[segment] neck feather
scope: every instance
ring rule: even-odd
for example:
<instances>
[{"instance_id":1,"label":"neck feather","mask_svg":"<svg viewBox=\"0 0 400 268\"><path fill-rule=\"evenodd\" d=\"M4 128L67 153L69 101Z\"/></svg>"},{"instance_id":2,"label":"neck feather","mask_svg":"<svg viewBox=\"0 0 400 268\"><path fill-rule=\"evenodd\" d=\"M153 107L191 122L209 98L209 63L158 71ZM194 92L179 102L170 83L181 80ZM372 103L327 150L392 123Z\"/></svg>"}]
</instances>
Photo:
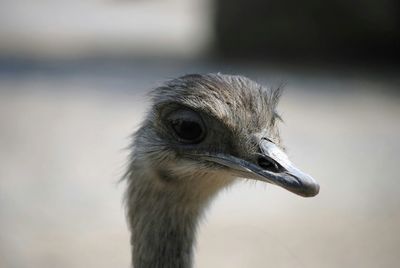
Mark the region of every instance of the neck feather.
<instances>
[{"instance_id":1,"label":"neck feather","mask_svg":"<svg viewBox=\"0 0 400 268\"><path fill-rule=\"evenodd\" d=\"M128 215L131 229L132 259L134 268L148 268L152 267L179 268L187 268L192 267L193 246L195 239L196 228L203 211L211 197L220 189L228 183L227 180L219 179L219 184L215 183L215 178L210 178L171 179L164 180L161 173L153 172L131 172L129 179L129 186L127 194ZM201 185L192 185L198 181ZM190 184L186 182L190 180Z\"/></svg>"}]
</instances>

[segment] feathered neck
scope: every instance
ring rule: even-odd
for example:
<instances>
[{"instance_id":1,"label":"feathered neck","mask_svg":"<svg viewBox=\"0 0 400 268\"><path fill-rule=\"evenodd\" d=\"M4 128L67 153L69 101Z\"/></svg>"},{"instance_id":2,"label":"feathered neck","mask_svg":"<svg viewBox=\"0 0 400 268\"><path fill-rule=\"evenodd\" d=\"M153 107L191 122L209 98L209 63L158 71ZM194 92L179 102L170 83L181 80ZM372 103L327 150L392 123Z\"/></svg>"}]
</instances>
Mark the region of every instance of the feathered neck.
<instances>
[{"instance_id":1,"label":"feathered neck","mask_svg":"<svg viewBox=\"0 0 400 268\"><path fill-rule=\"evenodd\" d=\"M198 221L209 201L219 190L229 183L230 179L202 178L172 178L163 172L147 169L142 165L134 162L131 166L128 181L127 203L129 223L131 228L132 262L135 268L163 267L168 268L192 268L193 248Z\"/></svg>"}]
</instances>

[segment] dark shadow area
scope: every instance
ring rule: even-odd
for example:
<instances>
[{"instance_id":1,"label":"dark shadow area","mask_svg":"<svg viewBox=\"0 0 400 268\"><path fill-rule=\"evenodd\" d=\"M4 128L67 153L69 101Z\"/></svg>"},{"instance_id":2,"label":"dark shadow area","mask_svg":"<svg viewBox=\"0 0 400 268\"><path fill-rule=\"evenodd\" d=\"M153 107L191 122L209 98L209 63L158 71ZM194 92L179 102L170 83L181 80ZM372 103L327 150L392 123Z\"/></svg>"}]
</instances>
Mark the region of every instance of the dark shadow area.
<instances>
[{"instance_id":1,"label":"dark shadow area","mask_svg":"<svg viewBox=\"0 0 400 268\"><path fill-rule=\"evenodd\" d=\"M308 0L304 1L286 0L281 1L275 0L266 1L258 0L216 0L215 26L216 34L216 53L223 58L242 58L258 60L269 59L291 61L321 61L374 63L374 62L398 64L398 52L400 41L400 2L396 0L390 0L378 1L374 0L326 1Z\"/></svg>"}]
</instances>

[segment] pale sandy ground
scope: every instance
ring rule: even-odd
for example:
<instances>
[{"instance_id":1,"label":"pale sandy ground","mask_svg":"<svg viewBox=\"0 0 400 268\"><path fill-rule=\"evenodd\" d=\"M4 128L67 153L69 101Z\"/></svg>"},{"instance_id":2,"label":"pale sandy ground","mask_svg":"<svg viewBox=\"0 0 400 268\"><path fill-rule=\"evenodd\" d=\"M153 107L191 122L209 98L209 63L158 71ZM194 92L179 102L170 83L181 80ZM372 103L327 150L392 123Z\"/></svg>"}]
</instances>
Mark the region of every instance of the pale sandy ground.
<instances>
[{"instance_id":1,"label":"pale sandy ground","mask_svg":"<svg viewBox=\"0 0 400 268\"><path fill-rule=\"evenodd\" d=\"M311 75L293 77L290 73L283 73L277 78L287 81L287 89L280 106L285 121L282 131L292 160L316 178L321 184L320 195L312 199L303 199L279 188L259 183L239 183L219 196L211 208L200 230L196 254L196 267L316 267L397 267L400 260L400 180L398 169L400 162L400 98L388 91L398 87L399 83L365 75L338 78L327 76L316 79ZM86 75L79 72L72 74L40 73L16 75L13 71L0 77L0 268L20 268L31 267L46 268L129 267L129 239L121 200L125 184L116 183L123 172L127 153L124 149L129 143L128 136L139 122L146 105L143 95L146 90L175 73L171 71L156 71L147 77L126 73L108 77L98 73ZM259 71L254 77L274 76L267 71ZM119 87L123 89L117 92L112 90Z\"/></svg>"}]
</instances>

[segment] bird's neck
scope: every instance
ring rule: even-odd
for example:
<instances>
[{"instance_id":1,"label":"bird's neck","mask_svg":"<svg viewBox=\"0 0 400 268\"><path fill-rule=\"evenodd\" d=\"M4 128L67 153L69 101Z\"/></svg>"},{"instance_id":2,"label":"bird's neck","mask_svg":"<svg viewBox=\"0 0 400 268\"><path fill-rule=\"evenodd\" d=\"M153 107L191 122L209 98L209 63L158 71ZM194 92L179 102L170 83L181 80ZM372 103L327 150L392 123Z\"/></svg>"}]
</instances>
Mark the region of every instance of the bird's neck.
<instances>
[{"instance_id":1,"label":"bird's neck","mask_svg":"<svg viewBox=\"0 0 400 268\"><path fill-rule=\"evenodd\" d=\"M134 268L139 268L162 267L171 268L176 267L187 268L192 266L193 246L197 221L200 215L200 211L177 206L171 204L163 198L157 197L159 201L163 202L161 206L153 204L135 212L134 218L131 224L132 232L131 236L132 246L132 260Z\"/></svg>"},{"instance_id":2,"label":"bird's neck","mask_svg":"<svg viewBox=\"0 0 400 268\"><path fill-rule=\"evenodd\" d=\"M162 175L158 174L150 174L142 173L142 175L131 175L129 182L128 199L129 217L131 229L132 257L132 261L135 268L162 267L171 268L175 267L186 268L192 267L193 251L193 247L198 220L211 197L223 186L221 185L200 185L182 186L182 178L180 182L175 179L167 178L167 181L162 181L166 178L153 178ZM203 190L198 191L203 187L207 188L206 195ZM208 180L202 179L201 184Z\"/></svg>"}]
</instances>

